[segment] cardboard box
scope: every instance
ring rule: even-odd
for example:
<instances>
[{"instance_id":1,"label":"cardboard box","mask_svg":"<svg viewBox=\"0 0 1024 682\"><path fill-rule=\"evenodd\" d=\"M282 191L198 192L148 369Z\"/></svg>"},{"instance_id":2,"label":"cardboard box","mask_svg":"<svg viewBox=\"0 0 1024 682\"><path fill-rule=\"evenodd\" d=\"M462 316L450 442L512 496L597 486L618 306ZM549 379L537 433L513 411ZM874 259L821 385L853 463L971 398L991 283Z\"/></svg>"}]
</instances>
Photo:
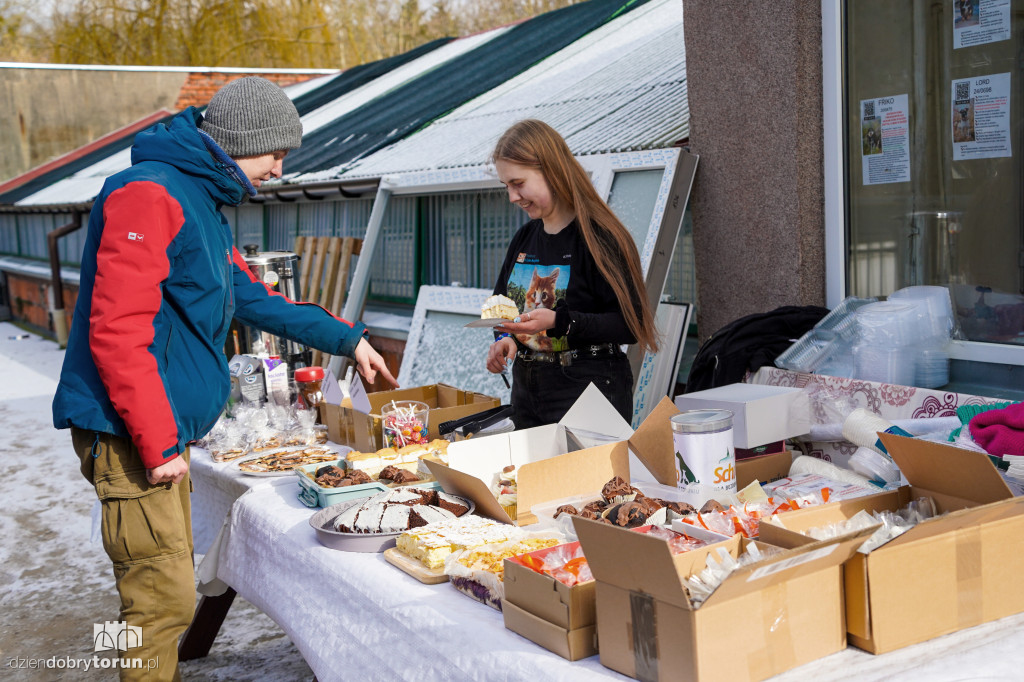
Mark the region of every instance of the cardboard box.
<instances>
[{"instance_id":1,"label":"cardboard box","mask_svg":"<svg viewBox=\"0 0 1024 682\"><path fill-rule=\"evenodd\" d=\"M504 560L505 598L503 608L506 628L569 660L576 660L597 654L595 599L595 581L590 581L569 587L550 576L541 574L525 566L517 558ZM529 553L538 558L542 558L556 547ZM568 544L569 549L578 548L579 542Z\"/></svg>"},{"instance_id":2,"label":"cardboard box","mask_svg":"<svg viewBox=\"0 0 1024 682\"><path fill-rule=\"evenodd\" d=\"M1024 611L1024 590L1018 586L1024 567L1024 497L1015 498L985 454L916 439L880 434L884 444L911 484L898 490L785 514L785 529L767 520L761 524L761 539L781 546L798 547L813 543L812 539L798 532L846 519L861 511L896 510L920 496L932 497L943 516L927 520L866 555L856 553L845 565L845 577L847 630L852 644L873 653L882 653Z\"/></svg>"},{"instance_id":3,"label":"cardboard box","mask_svg":"<svg viewBox=\"0 0 1024 682\"><path fill-rule=\"evenodd\" d=\"M449 465L426 461L426 465L445 491L470 499L476 504L476 513L507 523L516 523L521 526L537 523L538 519L530 510L534 505L572 495L586 494L600 489L615 475L629 481L628 450L625 440L610 444L589 448L532 462L527 459L529 451L502 452L499 448L489 452L499 457L510 456L518 469L518 514L515 520L509 518L490 489L489 480L505 466L499 462L496 467L486 448L480 454L479 460L488 462L481 471L487 471L487 483L480 477L454 468L465 463L458 458L452 459L452 448L460 443L452 443L448 448ZM489 440L496 436L466 441L466 443Z\"/></svg>"},{"instance_id":4,"label":"cardboard box","mask_svg":"<svg viewBox=\"0 0 1024 682\"><path fill-rule=\"evenodd\" d=\"M516 560L505 560L505 599L544 620L566 630L574 630L594 624L596 620L593 581L569 587L550 576L536 572ZM529 553L537 558L541 558L557 548L550 548ZM579 546L578 541L559 546L574 549Z\"/></svg>"},{"instance_id":5,"label":"cardboard box","mask_svg":"<svg viewBox=\"0 0 1024 682\"><path fill-rule=\"evenodd\" d=\"M488 490L497 473L510 464L517 466L518 508L518 524L524 526L538 521L531 511L533 505L572 495L587 494L600 489L615 475L629 481L628 447L625 442L634 431L594 385L590 385L558 423L517 431L473 438L453 443L447 448L448 464L454 473L435 474L446 490L455 494L470 494L479 507L485 502L475 496L494 498ZM457 486L463 493L448 489L449 485ZM481 487L466 478L480 479Z\"/></svg>"},{"instance_id":6,"label":"cardboard box","mask_svg":"<svg viewBox=\"0 0 1024 682\"><path fill-rule=\"evenodd\" d=\"M733 439L735 448L748 449L808 433L810 429L810 414L808 397L801 388L738 383L676 396L675 405L681 410L708 409L726 409L734 412Z\"/></svg>"},{"instance_id":7,"label":"cardboard box","mask_svg":"<svg viewBox=\"0 0 1024 682\"><path fill-rule=\"evenodd\" d=\"M571 661L575 661L595 655L598 651L597 640L597 626L593 624L573 630L562 628L527 611L506 600L502 604L502 612L506 628Z\"/></svg>"},{"instance_id":8,"label":"cardboard box","mask_svg":"<svg viewBox=\"0 0 1024 682\"><path fill-rule=\"evenodd\" d=\"M348 406L321 403L321 421L327 425L330 440L362 452L373 452L383 447L382 420L380 413L382 407L393 400L417 400L425 403L430 407L428 427L431 438L438 438L437 427L443 422L474 414L499 405L499 398L463 390L444 384L434 384L426 386L371 393L367 395L371 407L370 414L365 414Z\"/></svg>"},{"instance_id":9,"label":"cardboard box","mask_svg":"<svg viewBox=\"0 0 1024 682\"><path fill-rule=\"evenodd\" d=\"M737 536L710 546L673 556L664 540L591 521L574 519L576 529L596 580L597 622L601 664L626 675L645 680L730 681L761 680L845 648L841 564L855 551L869 530L856 537L839 538L797 548L736 570L699 607L692 606L682 580L705 567L707 555L721 546L737 557L751 541Z\"/></svg>"},{"instance_id":10,"label":"cardboard box","mask_svg":"<svg viewBox=\"0 0 1024 682\"><path fill-rule=\"evenodd\" d=\"M675 464L673 456L674 448L670 419L680 411L667 396L659 402L640 426L629 439L630 451L660 484L672 486L677 485ZM788 476L792 460L792 452L786 451L736 461L737 488L741 490L755 479L763 483Z\"/></svg>"}]
</instances>

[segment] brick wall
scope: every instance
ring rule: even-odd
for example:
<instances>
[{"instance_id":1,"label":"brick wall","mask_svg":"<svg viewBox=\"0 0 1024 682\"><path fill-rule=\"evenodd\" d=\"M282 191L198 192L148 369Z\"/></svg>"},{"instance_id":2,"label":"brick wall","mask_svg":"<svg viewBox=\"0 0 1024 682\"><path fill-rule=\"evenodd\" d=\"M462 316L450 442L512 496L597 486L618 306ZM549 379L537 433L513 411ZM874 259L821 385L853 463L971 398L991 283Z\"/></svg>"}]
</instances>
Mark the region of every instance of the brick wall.
<instances>
[{"instance_id":1,"label":"brick wall","mask_svg":"<svg viewBox=\"0 0 1024 682\"><path fill-rule=\"evenodd\" d=\"M50 318L49 303L51 292L51 284L49 280L11 273L7 273L7 285L11 312L14 319L32 326L44 332L54 332L54 327ZM64 305L69 329L71 324L72 314L77 298L78 286L65 284L63 288Z\"/></svg>"},{"instance_id":2,"label":"brick wall","mask_svg":"<svg viewBox=\"0 0 1024 682\"><path fill-rule=\"evenodd\" d=\"M255 71L247 74L210 72L206 73L190 73L181 89L177 100L174 106L176 110L182 110L190 106L195 106L199 108L206 106L215 93L225 84L239 78L251 75L257 75L265 77L283 87L308 80L320 74L262 73Z\"/></svg>"}]
</instances>

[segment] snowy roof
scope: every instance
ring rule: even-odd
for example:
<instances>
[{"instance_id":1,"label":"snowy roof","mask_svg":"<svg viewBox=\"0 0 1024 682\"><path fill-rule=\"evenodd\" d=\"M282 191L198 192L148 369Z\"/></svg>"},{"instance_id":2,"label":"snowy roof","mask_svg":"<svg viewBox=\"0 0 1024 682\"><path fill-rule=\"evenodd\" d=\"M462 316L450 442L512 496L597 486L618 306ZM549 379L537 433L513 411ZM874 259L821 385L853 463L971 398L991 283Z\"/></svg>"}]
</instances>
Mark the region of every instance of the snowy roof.
<instances>
[{"instance_id":1,"label":"snowy roof","mask_svg":"<svg viewBox=\"0 0 1024 682\"><path fill-rule=\"evenodd\" d=\"M594 31L511 80L468 103L420 131L360 161L325 172L302 175L291 181L322 181L339 178L378 177L391 173L485 164L497 138L513 122L526 118L540 118L555 127L565 138L575 155L667 147L688 136L688 113L682 7L676 0L655 0Z\"/></svg>"},{"instance_id":2,"label":"snowy roof","mask_svg":"<svg viewBox=\"0 0 1024 682\"><path fill-rule=\"evenodd\" d=\"M401 55L285 88L299 110L304 126L303 146L287 156L285 183L265 183L268 190L287 184L374 178L386 173L484 164L496 137L514 121L528 117L544 118L563 134L576 154L667 147L687 136L688 122L681 6L677 0L589 0L510 26L452 41L438 40ZM43 207L91 202L107 177L130 166L130 139L123 139L37 179L31 187L0 195L0 203Z\"/></svg>"}]
</instances>

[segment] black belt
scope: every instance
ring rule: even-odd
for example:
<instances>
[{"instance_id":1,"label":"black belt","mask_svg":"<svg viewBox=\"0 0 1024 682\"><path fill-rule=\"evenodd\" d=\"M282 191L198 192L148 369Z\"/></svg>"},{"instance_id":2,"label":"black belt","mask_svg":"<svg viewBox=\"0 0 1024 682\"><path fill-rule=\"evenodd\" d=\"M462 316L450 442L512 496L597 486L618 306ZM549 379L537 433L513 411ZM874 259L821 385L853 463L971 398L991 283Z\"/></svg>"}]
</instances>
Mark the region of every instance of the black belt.
<instances>
[{"instance_id":1,"label":"black belt","mask_svg":"<svg viewBox=\"0 0 1024 682\"><path fill-rule=\"evenodd\" d=\"M563 366L570 366L575 359L612 356L622 354L619 345L612 343L605 343L557 352L547 352L527 350L521 350L517 351L517 357L527 362L547 362L558 363Z\"/></svg>"}]
</instances>

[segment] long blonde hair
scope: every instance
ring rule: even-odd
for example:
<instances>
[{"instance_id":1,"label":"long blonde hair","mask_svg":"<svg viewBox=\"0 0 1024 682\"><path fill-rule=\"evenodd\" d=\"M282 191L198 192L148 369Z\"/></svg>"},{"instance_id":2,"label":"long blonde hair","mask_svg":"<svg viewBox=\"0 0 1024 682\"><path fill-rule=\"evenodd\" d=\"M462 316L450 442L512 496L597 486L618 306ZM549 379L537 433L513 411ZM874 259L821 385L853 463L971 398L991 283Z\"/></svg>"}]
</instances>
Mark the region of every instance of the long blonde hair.
<instances>
[{"instance_id":1,"label":"long blonde hair","mask_svg":"<svg viewBox=\"0 0 1024 682\"><path fill-rule=\"evenodd\" d=\"M500 160L540 170L555 197L574 212L586 244L600 272L613 289L628 328L644 350L657 351L657 335L645 287L638 251L631 235L622 223L597 193L587 173L572 154L564 139L552 127L540 120L526 118L511 126L498 141L491 158L492 163Z\"/></svg>"}]
</instances>

